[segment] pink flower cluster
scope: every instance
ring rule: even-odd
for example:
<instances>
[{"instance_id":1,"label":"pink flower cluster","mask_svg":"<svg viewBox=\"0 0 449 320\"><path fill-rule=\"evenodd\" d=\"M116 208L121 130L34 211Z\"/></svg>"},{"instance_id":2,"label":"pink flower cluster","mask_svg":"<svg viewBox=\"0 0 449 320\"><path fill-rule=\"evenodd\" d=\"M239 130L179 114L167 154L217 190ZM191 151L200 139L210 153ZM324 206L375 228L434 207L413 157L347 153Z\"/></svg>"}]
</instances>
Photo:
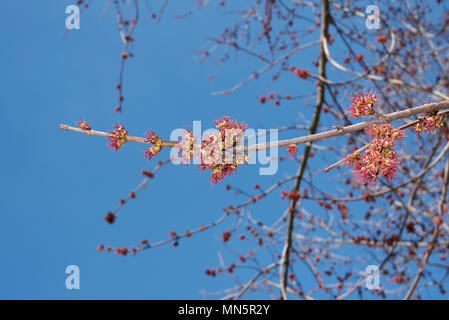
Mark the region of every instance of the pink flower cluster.
<instances>
[{"instance_id":1,"label":"pink flower cluster","mask_svg":"<svg viewBox=\"0 0 449 320\"><path fill-rule=\"evenodd\" d=\"M122 124L116 125L118 124L114 124L114 130L110 131L109 132L108 138L110 142L110 147L116 150L113 151L117 151L126 141L127 137L127 131Z\"/></svg>"},{"instance_id":2,"label":"pink flower cluster","mask_svg":"<svg viewBox=\"0 0 449 320\"><path fill-rule=\"evenodd\" d=\"M247 125L236 120L231 120L226 116L222 116L221 118L214 121L216 127L219 131L211 132L206 132L203 136L199 147L195 149L195 137L190 129L186 129L186 133L176 145L181 154L180 157L182 162L188 163L194 155L200 158L201 162L198 166L202 171L211 169L211 176L210 180L212 184L216 184L217 182L221 182L224 177L235 172L238 166L248 161L248 156L242 152L237 152L237 146L244 133Z\"/></svg>"},{"instance_id":3,"label":"pink flower cluster","mask_svg":"<svg viewBox=\"0 0 449 320\"><path fill-rule=\"evenodd\" d=\"M357 117L364 116L373 115L375 112L373 108L374 104L378 101L376 95L371 89L368 95L365 89L362 96L358 92L352 95L349 99L352 103L348 109L348 113L347 114L351 117Z\"/></svg>"},{"instance_id":4,"label":"pink flower cluster","mask_svg":"<svg viewBox=\"0 0 449 320\"><path fill-rule=\"evenodd\" d=\"M292 66L288 69L292 72L299 77L303 79L307 79L310 75L309 71L305 69L299 69L295 66Z\"/></svg>"},{"instance_id":5,"label":"pink flower cluster","mask_svg":"<svg viewBox=\"0 0 449 320\"><path fill-rule=\"evenodd\" d=\"M295 144L290 144L285 147L286 149L287 147L287 152L282 155L289 154L290 154L292 158L293 158L297 151L297 145Z\"/></svg>"},{"instance_id":6,"label":"pink flower cluster","mask_svg":"<svg viewBox=\"0 0 449 320\"><path fill-rule=\"evenodd\" d=\"M443 119L443 115L430 115L426 116L422 116L418 118L418 122L415 126L415 132L419 137L423 131L428 132L432 132L436 130L437 128L441 128L444 126Z\"/></svg>"},{"instance_id":7,"label":"pink flower cluster","mask_svg":"<svg viewBox=\"0 0 449 320\"><path fill-rule=\"evenodd\" d=\"M390 183L395 176L400 160L398 159L397 152L392 149L396 142L404 137L404 134L401 130L394 128L389 124L385 124L381 125L373 125L365 131L370 135L370 143L368 148L364 153L360 154L355 153L348 155L345 159L348 166L354 166L354 172L362 183L373 184L379 176L385 176Z\"/></svg>"},{"instance_id":8,"label":"pink flower cluster","mask_svg":"<svg viewBox=\"0 0 449 320\"><path fill-rule=\"evenodd\" d=\"M150 128L150 132L146 132L145 135L146 137L145 141L153 144L151 147L144 151L144 156L148 158L148 160L152 160L150 159L155 155L159 153L162 148L163 140L155 133Z\"/></svg>"}]
</instances>

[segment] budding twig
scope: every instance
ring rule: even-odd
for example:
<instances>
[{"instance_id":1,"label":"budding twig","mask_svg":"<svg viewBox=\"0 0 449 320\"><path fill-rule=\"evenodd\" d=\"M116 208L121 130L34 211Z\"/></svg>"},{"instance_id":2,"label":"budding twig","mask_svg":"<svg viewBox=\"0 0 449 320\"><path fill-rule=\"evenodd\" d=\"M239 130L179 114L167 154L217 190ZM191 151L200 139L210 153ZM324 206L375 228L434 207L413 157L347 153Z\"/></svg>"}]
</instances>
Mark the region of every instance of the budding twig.
<instances>
[{"instance_id":1,"label":"budding twig","mask_svg":"<svg viewBox=\"0 0 449 320\"><path fill-rule=\"evenodd\" d=\"M271 142L248 145L243 148L243 151L258 151L275 148L282 146L287 146L291 144L299 144L321 140L332 137L344 135L348 133L362 130L369 127L374 124L379 124L392 122L392 121L417 115L423 113L430 113L449 108L449 100L432 103L427 103L423 105L387 114L382 117L342 127L336 129L299 137ZM64 124L60 124L61 129L83 133L90 135L94 135L108 137L110 134L106 132L92 130L85 130ZM126 141L130 141L148 144L147 138L127 135ZM175 147L178 142L162 140L162 147ZM406 128L415 124L420 120L417 120L400 127L400 129ZM449 111L437 113L440 114L444 114L449 113ZM361 150L357 150L359 153L365 149ZM331 169L329 166L328 171Z\"/></svg>"},{"instance_id":2,"label":"budding twig","mask_svg":"<svg viewBox=\"0 0 449 320\"><path fill-rule=\"evenodd\" d=\"M65 124L60 124L59 126L61 129L78 132L84 133L88 135L93 135L107 137L111 134L110 133L101 131L92 130L84 130L80 128L69 126ZM147 144L152 144L146 139L148 138L127 135L126 140L127 141L137 142ZM162 145L164 147L172 147L176 146L176 142L163 140Z\"/></svg>"}]
</instances>

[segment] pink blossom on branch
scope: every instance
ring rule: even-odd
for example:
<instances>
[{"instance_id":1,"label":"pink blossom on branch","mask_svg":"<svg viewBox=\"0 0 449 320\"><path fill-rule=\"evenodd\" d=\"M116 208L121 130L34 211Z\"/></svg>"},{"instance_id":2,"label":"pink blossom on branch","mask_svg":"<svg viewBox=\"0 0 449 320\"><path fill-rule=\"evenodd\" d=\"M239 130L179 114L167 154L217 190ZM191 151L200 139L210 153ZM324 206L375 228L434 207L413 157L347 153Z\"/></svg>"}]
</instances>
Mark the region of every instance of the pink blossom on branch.
<instances>
[{"instance_id":1,"label":"pink blossom on branch","mask_svg":"<svg viewBox=\"0 0 449 320\"><path fill-rule=\"evenodd\" d=\"M216 120L214 120L214 123L219 130L223 133L227 130L241 130L241 134L243 134L243 132L247 127L247 125L242 122L240 122L236 120L229 120L229 117L223 115L222 117Z\"/></svg>"},{"instance_id":2,"label":"pink blossom on branch","mask_svg":"<svg viewBox=\"0 0 449 320\"><path fill-rule=\"evenodd\" d=\"M375 125L375 124L365 131L370 135L370 143L367 150L361 154L351 154L345 157L346 165L354 167L354 172L360 182L371 185L381 176L385 176L390 183L396 175L397 167L400 163L400 160L398 159L397 152L391 149L395 145L396 141L400 140L405 136L401 129L394 128L389 124Z\"/></svg>"},{"instance_id":3,"label":"pink blossom on branch","mask_svg":"<svg viewBox=\"0 0 449 320\"><path fill-rule=\"evenodd\" d=\"M199 157L201 162L198 166L201 171L211 170L211 175L210 180L212 184L216 184L217 182L221 182L224 177L235 172L238 166L248 161L248 156L242 152L237 153L237 148L240 144L240 139L242 138L247 125L236 120L232 120L227 115L215 120L214 123L218 131L204 133L199 146L195 144L196 138L189 128L185 128L185 133L175 145L178 150L180 159L182 163L189 163L193 156Z\"/></svg>"},{"instance_id":4,"label":"pink blossom on branch","mask_svg":"<svg viewBox=\"0 0 449 320\"><path fill-rule=\"evenodd\" d=\"M163 141L156 133L155 134L151 128L149 133L148 130L145 134L146 138L145 141L154 144L146 150L144 152L144 156L148 158L148 160L151 160L153 156L159 153L162 148Z\"/></svg>"},{"instance_id":5,"label":"pink blossom on branch","mask_svg":"<svg viewBox=\"0 0 449 320\"><path fill-rule=\"evenodd\" d=\"M415 125L415 132L419 137L423 131L428 132L432 132L439 128L441 128L444 126L443 119L443 115L430 115L426 116L420 117L418 119L419 122Z\"/></svg>"},{"instance_id":6,"label":"pink blossom on branch","mask_svg":"<svg viewBox=\"0 0 449 320\"><path fill-rule=\"evenodd\" d=\"M297 145L295 144L290 144L284 148L287 148L287 152L282 155L289 154L290 154L292 158L293 158L297 151Z\"/></svg>"},{"instance_id":7,"label":"pink blossom on branch","mask_svg":"<svg viewBox=\"0 0 449 320\"><path fill-rule=\"evenodd\" d=\"M387 123L380 125L373 124L370 128L366 129L366 133L368 133L370 137L371 142L373 142L378 145L384 148L389 148L393 146L397 140L401 140L405 135L403 131L393 127Z\"/></svg>"},{"instance_id":8,"label":"pink blossom on branch","mask_svg":"<svg viewBox=\"0 0 449 320\"><path fill-rule=\"evenodd\" d=\"M153 156L154 156L159 153L162 148L160 145L153 145L148 148L148 149L144 151L144 156L148 158L148 160L151 160Z\"/></svg>"},{"instance_id":9,"label":"pink blossom on branch","mask_svg":"<svg viewBox=\"0 0 449 320\"><path fill-rule=\"evenodd\" d=\"M128 136L127 131L122 124L116 125L118 124L114 124L114 130L110 131L109 130L109 134L108 138L110 141L110 147L116 151L126 142L127 134Z\"/></svg>"},{"instance_id":10,"label":"pink blossom on branch","mask_svg":"<svg viewBox=\"0 0 449 320\"><path fill-rule=\"evenodd\" d=\"M310 75L309 71L306 69L300 69L295 66L292 66L288 69L292 72L299 77L303 79L307 79Z\"/></svg>"},{"instance_id":11,"label":"pink blossom on branch","mask_svg":"<svg viewBox=\"0 0 449 320\"><path fill-rule=\"evenodd\" d=\"M247 125L236 120L231 120L226 116L222 116L221 118L214 121L215 125L219 132L209 132L203 136L201 143L201 163L197 166L203 171L210 169L211 171L211 176L210 180L212 184L215 184L222 181L225 176L230 175L235 172L238 166L248 161L248 155L243 153L237 154L235 148L243 135Z\"/></svg>"},{"instance_id":12,"label":"pink blossom on branch","mask_svg":"<svg viewBox=\"0 0 449 320\"><path fill-rule=\"evenodd\" d=\"M388 148L385 149L377 146L373 146L368 149L365 153L361 155L358 165L359 169L355 169L354 172L358 178L362 183L372 185L376 181L379 176L385 176L390 183L396 174L397 166L400 162L397 157L397 153L393 150Z\"/></svg>"},{"instance_id":13,"label":"pink blossom on branch","mask_svg":"<svg viewBox=\"0 0 449 320\"><path fill-rule=\"evenodd\" d=\"M364 89L363 96L358 93L352 94L352 97L350 98L351 104L348 110L347 114L351 117L355 117L366 116L375 114L373 107L377 100L376 94L372 90L368 93Z\"/></svg>"}]
</instances>

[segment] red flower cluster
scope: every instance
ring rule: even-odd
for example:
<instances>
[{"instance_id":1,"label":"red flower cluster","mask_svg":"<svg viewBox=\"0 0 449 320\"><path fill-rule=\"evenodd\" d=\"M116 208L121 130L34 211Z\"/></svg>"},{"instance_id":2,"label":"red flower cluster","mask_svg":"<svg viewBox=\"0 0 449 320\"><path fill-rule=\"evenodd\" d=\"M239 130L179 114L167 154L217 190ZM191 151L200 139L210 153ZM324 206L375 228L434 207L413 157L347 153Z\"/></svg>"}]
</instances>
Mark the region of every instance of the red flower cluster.
<instances>
[{"instance_id":1,"label":"red flower cluster","mask_svg":"<svg viewBox=\"0 0 449 320\"><path fill-rule=\"evenodd\" d=\"M236 120L231 120L226 116L222 116L221 118L214 121L216 128L220 131L214 132L209 132L204 135L201 142L200 154L201 158L201 163L197 166L203 171L209 169L212 171L210 180L212 184L216 184L219 180L221 182L224 177L231 174L235 171L239 165L248 161L247 155L243 153L237 153L236 147L243 135L247 125ZM179 145L191 146L192 144L193 135L189 133L186 140L181 141Z\"/></svg>"},{"instance_id":2,"label":"red flower cluster","mask_svg":"<svg viewBox=\"0 0 449 320\"><path fill-rule=\"evenodd\" d=\"M224 134L226 129L227 130L241 130L243 135L243 131L247 128L247 125L242 122L238 122L237 120L232 120L230 121L228 116L222 116L222 117L216 120L214 120L214 123L219 130Z\"/></svg>"},{"instance_id":3,"label":"red flower cluster","mask_svg":"<svg viewBox=\"0 0 449 320\"><path fill-rule=\"evenodd\" d=\"M113 151L117 151L126 141L127 136L127 132L125 128L124 128L122 124L116 125L118 124L114 124L115 129L113 131L109 131L110 135L109 133L108 139L110 140L110 147L116 150Z\"/></svg>"},{"instance_id":4,"label":"red flower cluster","mask_svg":"<svg viewBox=\"0 0 449 320\"><path fill-rule=\"evenodd\" d=\"M366 183L373 184L379 176L385 176L390 183L396 174L397 166L400 162L397 155L397 152L392 149L396 142L404 137L404 134L401 130L394 128L389 124L384 124L382 125L373 125L366 131L370 136L370 143L368 149L362 154L350 154L345 159L348 166L351 165L354 167L354 171L362 183Z\"/></svg>"},{"instance_id":5,"label":"red flower cluster","mask_svg":"<svg viewBox=\"0 0 449 320\"><path fill-rule=\"evenodd\" d=\"M351 98L350 97L351 105L348 109L350 117L355 117L366 116L371 115L375 113L373 107L373 106L377 101L376 95L371 89L368 95L365 89L362 97L359 93L353 94Z\"/></svg>"},{"instance_id":6,"label":"red flower cluster","mask_svg":"<svg viewBox=\"0 0 449 320\"><path fill-rule=\"evenodd\" d=\"M155 155L159 153L162 148L162 146L163 140L156 134L150 129L150 132L145 132L146 137L146 141L153 144L150 148L144 151L144 156L149 158L147 159L150 160Z\"/></svg>"},{"instance_id":7,"label":"red flower cluster","mask_svg":"<svg viewBox=\"0 0 449 320\"><path fill-rule=\"evenodd\" d=\"M309 71L305 69L299 69L295 66L291 66L289 70L299 77L303 79L307 79L310 75Z\"/></svg>"},{"instance_id":8,"label":"red flower cluster","mask_svg":"<svg viewBox=\"0 0 449 320\"><path fill-rule=\"evenodd\" d=\"M415 132L419 137L423 131L430 132L432 132L438 128L442 128L444 126L443 119L443 115L430 115L426 116L423 116L418 118L419 122L415 125Z\"/></svg>"},{"instance_id":9,"label":"red flower cluster","mask_svg":"<svg viewBox=\"0 0 449 320\"><path fill-rule=\"evenodd\" d=\"M295 144L290 144L284 148L287 148L287 152L282 155L288 154L287 153L291 155L292 159L293 158L297 151L297 145Z\"/></svg>"}]
</instances>

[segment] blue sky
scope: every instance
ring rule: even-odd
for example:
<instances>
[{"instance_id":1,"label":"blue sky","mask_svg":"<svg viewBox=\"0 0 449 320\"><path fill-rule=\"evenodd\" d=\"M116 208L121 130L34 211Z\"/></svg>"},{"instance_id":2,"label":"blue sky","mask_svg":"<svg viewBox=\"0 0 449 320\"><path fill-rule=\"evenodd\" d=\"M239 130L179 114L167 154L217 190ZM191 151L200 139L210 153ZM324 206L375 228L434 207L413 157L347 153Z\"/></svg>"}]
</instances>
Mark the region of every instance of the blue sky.
<instances>
[{"instance_id":1,"label":"blue sky","mask_svg":"<svg viewBox=\"0 0 449 320\"><path fill-rule=\"evenodd\" d=\"M278 108L271 103L259 104L258 97L282 85L282 92L297 95L309 93L313 85L309 82L278 81L273 88L269 77L252 82L231 95L212 96L210 92L229 88L263 65L254 59L240 55L227 64L200 63L200 55L194 52L206 43L206 36L214 36L235 20L233 16L218 14L218 5L210 5L188 18L179 20L172 17L194 7L194 2L170 3L161 22L157 25L148 16L148 11L142 5L142 16L135 33L134 58L127 60L124 85L124 110L120 115L112 112L117 100L116 85L123 46L116 28L116 16L111 8L101 17L104 1L95 1L81 16L81 29L69 31L65 39L60 38L65 29L65 9L72 1L1 1L0 10L5 13L1 21L0 80L0 124L5 135L0 160L2 170L0 239L3 258L0 267L0 299L198 299L202 289L211 292L235 285L227 276L212 278L205 275L204 269L218 266L218 250L229 264L236 259L221 242L221 232L229 228L234 220L227 221L221 226L181 242L179 247L164 246L148 250L134 257L125 257L95 251L98 244L117 246L135 245L144 237L152 242L167 238L171 229L181 232L218 219L224 206L239 204L244 199L224 190L227 182L251 190L255 182L267 187L286 175L294 174L298 165L293 160L282 163L276 176L258 176L258 166L252 165L239 169L239 173L212 187L207 173L200 174L195 166L165 166L157 174L156 178L120 211L115 225L107 225L102 217L143 180L139 171L153 168L156 162L148 162L142 155L143 145L128 143L115 154L107 145L107 139L59 130L59 123L72 124L84 117L95 130L110 130L114 122L123 122L130 135L141 135L150 128L166 139L173 129L191 125L194 120L202 120L203 128L212 127L212 121L224 114L244 121L252 128L274 128L290 124L304 124L297 112L310 113L303 102L282 103ZM285 208L276 194L262 203L251 207L253 217L274 222ZM65 268L73 264L79 266L81 275L81 290L67 290ZM246 252L249 247L233 237L230 242L232 249ZM321 182L336 186L335 176L323 176ZM307 64L316 57L316 47L306 52ZM300 132L282 133L281 138L293 137ZM169 152L163 151L155 160L165 160ZM215 71L218 76L212 81L206 80ZM300 65L305 61L292 61Z\"/></svg>"}]
</instances>

